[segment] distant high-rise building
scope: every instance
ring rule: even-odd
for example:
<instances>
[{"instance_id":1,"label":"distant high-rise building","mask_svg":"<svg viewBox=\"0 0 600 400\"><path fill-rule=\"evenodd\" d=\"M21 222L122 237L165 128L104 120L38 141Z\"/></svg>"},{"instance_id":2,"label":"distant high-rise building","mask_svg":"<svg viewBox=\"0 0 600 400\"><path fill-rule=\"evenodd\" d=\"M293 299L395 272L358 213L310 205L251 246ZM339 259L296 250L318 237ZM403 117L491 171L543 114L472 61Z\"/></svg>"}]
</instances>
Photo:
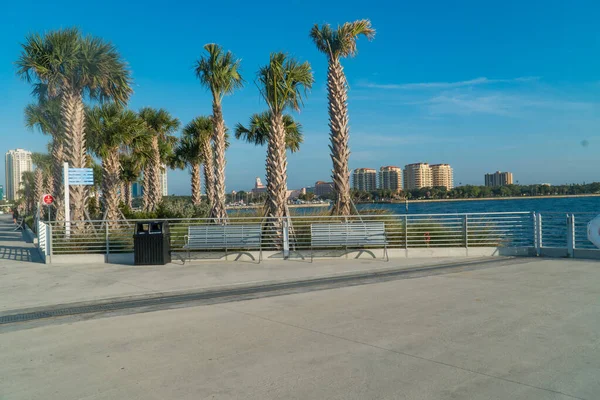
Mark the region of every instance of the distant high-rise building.
<instances>
[{"instance_id":1,"label":"distant high-rise building","mask_svg":"<svg viewBox=\"0 0 600 400\"><path fill-rule=\"evenodd\" d=\"M377 179L377 173L375 169L367 168L358 168L353 171L353 189L357 190L366 191L373 191L377 189L376 181Z\"/></svg>"},{"instance_id":2,"label":"distant high-rise building","mask_svg":"<svg viewBox=\"0 0 600 400\"><path fill-rule=\"evenodd\" d=\"M379 189L387 190L391 190L395 192L400 192L402 189L402 169L398 167L394 166L384 166L380 167L379 176Z\"/></svg>"},{"instance_id":3,"label":"distant high-rise building","mask_svg":"<svg viewBox=\"0 0 600 400\"><path fill-rule=\"evenodd\" d=\"M333 182L316 181L314 188L314 191L315 195L320 196L328 195L332 194L334 190L334 186Z\"/></svg>"},{"instance_id":4,"label":"distant high-rise building","mask_svg":"<svg viewBox=\"0 0 600 400\"><path fill-rule=\"evenodd\" d=\"M489 174L485 174L485 186L502 186L509 185L513 184L513 174L510 172L504 172L496 171L495 173Z\"/></svg>"},{"instance_id":5,"label":"distant high-rise building","mask_svg":"<svg viewBox=\"0 0 600 400\"><path fill-rule=\"evenodd\" d=\"M415 189L419 189L425 187L433 187L432 170L428 163L414 163L406 165L403 173L404 179L404 188L407 190Z\"/></svg>"},{"instance_id":6,"label":"distant high-rise building","mask_svg":"<svg viewBox=\"0 0 600 400\"><path fill-rule=\"evenodd\" d=\"M9 150L6 154L5 159L5 164L6 192L7 200L12 201L16 199L22 182L22 173L28 171L32 171L32 165L31 152L21 149L17 149L13 150Z\"/></svg>"},{"instance_id":7,"label":"distant high-rise building","mask_svg":"<svg viewBox=\"0 0 600 400\"><path fill-rule=\"evenodd\" d=\"M449 190L454 187L453 175L453 171L452 167L448 164L435 164L431 165L432 175L432 183L434 187L445 187Z\"/></svg>"},{"instance_id":8,"label":"distant high-rise building","mask_svg":"<svg viewBox=\"0 0 600 400\"><path fill-rule=\"evenodd\" d=\"M142 183L141 179L139 180L134 182L133 181L131 194L133 198L141 197L143 193L142 192Z\"/></svg>"},{"instance_id":9,"label":"distant high-rise building","mask_svg":"<svg viewBox=\"0 0 600 400\"><path fill-rule=\"evenodd\" d=\"M4 200L4 189L3 185L0 185L0 200Z\"/></svg>"}]
</instances>

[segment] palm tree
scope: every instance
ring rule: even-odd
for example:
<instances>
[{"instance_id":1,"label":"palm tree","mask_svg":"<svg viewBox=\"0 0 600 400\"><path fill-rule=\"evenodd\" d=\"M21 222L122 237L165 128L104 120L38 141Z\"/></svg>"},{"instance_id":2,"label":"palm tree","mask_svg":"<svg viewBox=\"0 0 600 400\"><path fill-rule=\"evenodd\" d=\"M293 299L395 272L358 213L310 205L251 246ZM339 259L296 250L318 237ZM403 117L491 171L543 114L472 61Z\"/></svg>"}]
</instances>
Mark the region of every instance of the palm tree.
<instances>
[{"instance_id":1,"label":"palm tree","mask_svg":"<svg viewBox=\"0 0 600 400\"><path fill-rule=\"evenodd\" d=\"M271 53L269 64L261 68L258 73L258 83L261 94L269 108L269 129L266 167L267 177L267 198L266 211L268 217L279 218L286 215L287 189L287 171L286 134L283 113L287 107L299 111L303 101L303 92L311 88L314 80L309 62L300 63L296 60L288 57L283 53Z\"/></svg>"},{"instance_id":2,"label":"palm tree","mask_svg":"<svg viewBox=\"0 0 600 400\"><path fill-rule=\"evenodd\" d=\"M123 105L132 93L130 73L126 65L113 45L98 38L87 36L83 37L77 28L69 28L49 32L43 35L33 34L27 37L20 56L16 63L18 68L17 74L26 81L34 84L34 93L39 95L42 89L48 97L61 99L62 128L64 133L66 159L71 167L78 168L86 167L86 147L84 97L102 102L110 100ZM70 191L73 209L72 221L84 221L87 191L85 186L71 186Z\"/></svg>"},{"instance_id":3,"label":"palm tree","mask_svg":"<svg viewBox=\"0 0 600 400\"><path fill-rule=\"evenodd\" d=\"M26 171L22 173L21 188L18 192L23 200L25 210L25 214L31 215L34 209L35 197L34 199L35 189L35 177L34 172L30 171Z\"/></svg>"},{"instance_id":4,"label":"palm tree","mask_svg":"<svg viewBox=\"0 0 600 400\"><path fill-rule=\"evenodd\" d=\"M333 179L336 196L333 212L338 215L349 215L351 211L350 182L350 174L348 166L348 161L350 152L348 144L349 138L349 125L347 99L347 82L340 59L356 55L357 51L356 41L358 36L363 35L370 40L374 39L375 32L369 20L359 20L352 22L345 23L334 30L327 23L320 28L316 23L309 33L318 50L326 54L328 61L328 78L327 82L328 90L331 159L333 163Z\"/></svg>"},{"instance_id":5,"label":"palm tree","mask_svg":"<svg viewBox=\"0 0 600 400\"><path fill-rule=\"evenodd\" d=\"M239 71L240 60L236 59L230 51L226 52L217 44L206 44L204 48L207 54L198 60L195 71L198 78L205 87L210 90L213 98L212 104L213 110L213 136L215 157L214 162L214 197L210 215L218 221L225 221L227 217L225 206L225 150L226 146L225 131L225 125L222 112L222 100L225 95L231 94L234 90L243 86L243 80Z\"/></svg>"},{"instance_id":6,"label":"palm tree","mask_svg":"<svg viewBox=\"0 0 600 400\"><path fill-rule=\"evenodd\" d=\"M250 119L248 129L239 123L236 125L235 138L240 139L257 146L263 146L268 142L270 127L270 114L268 111L257 114L253 114ZM293 153L298 151L301 143L303 143L303 136L301 131L302 125L295 121L292 116L288 114L283 114L283 120L285 135L286 148Z\"/></svg>"},{"instance_id":7,"label":"palm tree","mask_svg":"<svg viewBox=\"0 0 600 400\"><path fill-rule=\"evenodd\" d=\"M32 162L36 167L34 171L32 194L34 209L36 210L40 209L42 197L46 192L51 182L52 159L49 154L41 153L33 153L31 156Z\"/></svg>"},{"instance_id":8,"label":"palm tree","mask_svg":"<svg viewBox=\"0 0 600 400\"><path fill-rule=\"evenodd\" d=\"M121 188L121 164L120 151L124 146L128 146L136 135L142 130L142 124L136 113L130 110L124 109L116 103L107 103L101 106L97 106L88 111L87 118L88 145L92 153L101 158L102 162L102 197L106 220L114 221L119 219L119 192Z\"/></svg>"},{"instance_id":9,"label":"palm tree","mask_svg":"<svg viewBox=\"0 0 600 400\"><path fill-rule=\"evenodd\" d=\"M145 125L146 134L150 137L150 153L143 169L143 211L152 212L156 210L162 198L161 181L160 182L161 171L166 160L166 156L171 150L170 148L176 139L172 134L179 128L180 124L178 119L171 116L169 112L163 109L157 109L146 107L139 110L139 115Z\"/></svg>"},{"instance_id":10,"label":"palm tree","mask_svg":"<svg viewBox=\"0 0 600 400\"><path fill-rule=\"evenodd\" d=\"M201 202L201 196L200 167L203 161L199 138L193 130L188 130L184 128L183 134L178 143L172 159L171 166L176 168L183 169L189 166L191 170L191 187L192 201L193 205L199 205Z\"/></svg>"},{"instance_id":11,"label":"palm tree","mask_svg":"<svg viewBox=\"0 0 600 400\"><path fill-rule=\"evenodd\" d=\"M127 207L131 208L132 204L132 184L138 180L141 174L142 165L136 158L135 156L121 152L120 157L121 168L120 178L122 185L122 194L121 198L123 202Z\"/></svg>"},{"instance_id":12,"label":"palm tree","mask_svg":"<svg viewBox=\"0 0 600 400\"><path fill-rule=\"evenodd\" d=\"M200 147L200 156L203 161L203 165L205 189L209 205L211 208L215 202L214 189L214 150L212 144L212 140L214 131L212 118L203 116L201 116L196 118L186 125L183 130L184 136L194 136L196 137ZM226 148L228 143L226 141Z\"/></svg>"},{"instance_id":13,"label":"palm tree","mask_svg":"<svg viewBox=\"0 0 600 400\"><path fill-rule=\"evenodd\" d=\"M49 191L55 198L53 205L56 209L55 219L58 221L65 219L63 203L64 190L63 173L64 151L61 116L60 99L41 99L38 103L28 105L25 109L25 125L31 129L36 128L44 134L51 135L52 139L52 146L51 150L52 158L52 182L49 182Z\"/></svg>"}]
</instances>

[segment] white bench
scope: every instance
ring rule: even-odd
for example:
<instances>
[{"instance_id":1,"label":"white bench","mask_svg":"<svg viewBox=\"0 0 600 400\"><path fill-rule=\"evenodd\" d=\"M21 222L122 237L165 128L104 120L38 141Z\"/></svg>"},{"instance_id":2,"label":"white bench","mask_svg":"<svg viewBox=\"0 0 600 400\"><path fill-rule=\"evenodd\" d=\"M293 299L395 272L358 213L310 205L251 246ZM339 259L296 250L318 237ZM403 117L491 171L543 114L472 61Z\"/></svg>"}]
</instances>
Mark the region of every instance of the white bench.
<instances>
[{"instance_id":1,"label":"white bench","mask_svg":"<svg viewBox=\"0 0 600 400\"><path fill-rule=\"evenodd\" d=\"M191 250L210 250L221 249L225 250L225 257L231 251L235 253L246 254L254 260L255 258L249 253L242 250L259 250L259 263L262 259L261 232L261 224L253 224L251 225L193 225L188 227L188 234L184 237L185 243L184 247L188 252L188 259L191 259Z\"/></svg>"},{"instance_id":2,"label":"white bench","mask_svg":"<svg viewBox=\"0 0 600 400\"><path fill-rule=\"evenodd\" d=\"M344 247L347 253L349 249L356 249L361 252L367 252L376 258L372 251L365 249L365 247L374 247L383 246L384 250L384 257L388 260L387 246L388 242L385 232L385 226L384 222L350 222L348 223L327 223L311 224L311 261L313 260L313 248L334 247Z\"/></svg>"}]
</instances>

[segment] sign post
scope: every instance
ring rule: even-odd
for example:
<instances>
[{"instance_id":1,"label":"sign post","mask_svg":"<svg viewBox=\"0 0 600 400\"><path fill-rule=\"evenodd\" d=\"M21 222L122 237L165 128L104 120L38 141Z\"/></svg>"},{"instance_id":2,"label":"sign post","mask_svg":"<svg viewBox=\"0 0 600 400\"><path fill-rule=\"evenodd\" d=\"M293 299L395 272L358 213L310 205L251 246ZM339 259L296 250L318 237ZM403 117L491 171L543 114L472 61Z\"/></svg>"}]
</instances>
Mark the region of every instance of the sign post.
<instances>
[{"instance_id":1,"label":"sign post","mask_svg":"<svg viewBox=\"0 0 600 400\"><path fill-rule=\"evenodd\" d=\"M64 202L65 206L65 233L66 237L70 237L70 222L71 218L70 209L70 185L82 185L86 186L93 185L93 168L69 168L68 162L65 162L63 168L65 200Z\"/></svg>"},{"instance_id":2,"label":"sign post","mask_svg":"<svg viewBox=\"0 0 600 400\"><path fill-rule=\"evenodd\" d=\"M54 202L54 197L50 194L45 194L42 196L42 200L43 204L47 206L47 213L48 211L47 217L47 221L50 221L51 217L50 212L51 214L51 209L50 205Z\"/></svg>"},{"instance_id":3,"label":"sign post","mask_svg":"<svg viewBox=\"0 0 600 400\"><path fill-rule=\"evenodd\" d=\"M65 218L65 235L68 239L70 236L70 221L71 217L70 212L70 197L69 174L69 167L68 162L64 162L63 166L64 188L64 196Z\"/></svg>"}]
</instances>

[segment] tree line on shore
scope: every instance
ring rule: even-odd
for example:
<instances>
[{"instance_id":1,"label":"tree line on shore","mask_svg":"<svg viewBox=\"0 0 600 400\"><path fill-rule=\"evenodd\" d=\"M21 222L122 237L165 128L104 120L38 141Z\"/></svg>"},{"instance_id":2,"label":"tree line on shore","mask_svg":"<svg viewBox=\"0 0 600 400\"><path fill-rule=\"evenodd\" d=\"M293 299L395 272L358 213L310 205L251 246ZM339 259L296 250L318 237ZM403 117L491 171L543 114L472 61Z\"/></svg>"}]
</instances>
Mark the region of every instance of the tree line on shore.
<instances>
[{"instance_id":1,"label":"tree line on shore","mask_svg":"<svg viewBox=\"0 0 600 400\"><path fill-rule=\"evenodd\" d=\"M418 189L407 190L397 193L391 190L362 191L354 190L350 191L354 202L379 201L429 199L452 199L475 198L512 197L537 196L570 195L600 194L600 182L593 182L593 183L554 185L511 185L490 187L488 186L468 185L456 187L449 190L445 187L426 187Z\"/></svg>"},{"instance_id":2,"label":"tree line on shore","mask_svg":"<svg viewBox=\"0 0 600 400\"><path fill-rule=\"evenodd\" d=\"M229 136L223 114L223 99L243 87L246 82L240 72L240 60L217 44L206 44L195 66L195 74L201 85L211 93L213 113L196 117L184 126L181 135L176 137L182 123L166 109L147 107L132 111L127 105L133 92L131 71L113 44L99 38L83 34L75 27L26 36L17 63L17 75L30 84L35 102L25 108L25 126L51 136L49 155L35 154L35 172L25 174L21 200L30 211L38 206L42 193L52 193L55 199L53 218L59 220L84 221L100 210L106 220L117 220L131 205L131 185L141 178L143 189L142 209L147 213L156 213L163 203L160 176L164 168L190 168L192 203L199 208L202 202L201 183L203 179L208 204L206 214L216 222L224 222L227 217L225 206L225 165ZM256 78L260 96L266 104L266 111L252 115L247 126L236 124L235 138L260 146L266 145L266 163L267 191L264 215L277 218L287 216L287 151L298 151L303 139L300 125L287 111L299 111L314 81L311 65L281 52L273 52L265 65L259 68ZM374 39L375 32L367 19L342 24L334 29L328 24L312 26L309 35L319 51L326 55L328 62L327 82L332 172L335 193L333 214L347 215L352 212L349 182L349 135L347 98L348 86L340 60L356 55L358 36ZM63 186L63 162L74 168L95 168L95 186ZM70 191L71 215L64 215L64 190Z\"/></svg>"}]
</instances>

